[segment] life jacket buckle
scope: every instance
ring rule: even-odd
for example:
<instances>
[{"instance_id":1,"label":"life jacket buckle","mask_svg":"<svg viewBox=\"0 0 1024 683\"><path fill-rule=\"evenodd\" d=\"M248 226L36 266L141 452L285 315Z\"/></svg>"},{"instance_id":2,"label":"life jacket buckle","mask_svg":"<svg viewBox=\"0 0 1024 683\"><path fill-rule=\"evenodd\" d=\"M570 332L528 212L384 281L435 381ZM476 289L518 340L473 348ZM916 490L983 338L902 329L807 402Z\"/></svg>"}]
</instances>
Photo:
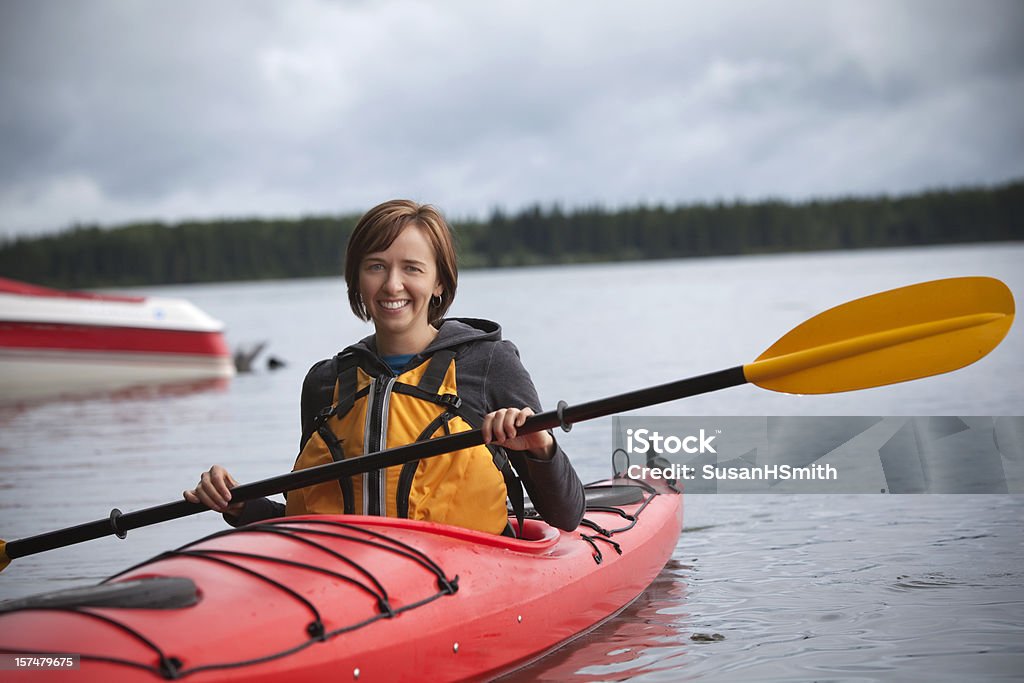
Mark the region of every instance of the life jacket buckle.
<instances>
[{"instance_id":1,"label":"life jacket buckle","mask_svg":"<svg viewBox=\"0 0 1024 683\"><path fill-rule=\"evenodd\" d=\"M458 396L454 394L443 394L438 397L441 402L455 410L458 410L462 404L462 399Z\"/></svg>"}]
</instances>

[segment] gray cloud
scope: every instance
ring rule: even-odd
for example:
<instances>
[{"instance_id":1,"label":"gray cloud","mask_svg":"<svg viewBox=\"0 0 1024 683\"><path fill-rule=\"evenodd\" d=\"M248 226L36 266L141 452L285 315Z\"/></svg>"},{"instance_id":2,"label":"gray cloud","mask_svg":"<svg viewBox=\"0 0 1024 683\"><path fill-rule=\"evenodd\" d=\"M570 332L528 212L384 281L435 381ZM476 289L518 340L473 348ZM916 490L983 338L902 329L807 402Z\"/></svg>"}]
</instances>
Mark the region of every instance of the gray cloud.
<instances>
[{"instance_id":1,"label":"gray cloud","mask_svg":"<svg viewBox=\"0 0 1024 683\"><path fill-rule=\"evenodd\" d=\"M393 195L435 201L454 216L481 215L498 205L512 210L535 201L604 205L913 191L928 187L998 182L1024 176L1024 6L1017 2L821 2L452 3L292 1L53 2L0 2L0 235L59 229L75 221L107 223L140 219L357 211Z\"/></svg>"}]
</instances>

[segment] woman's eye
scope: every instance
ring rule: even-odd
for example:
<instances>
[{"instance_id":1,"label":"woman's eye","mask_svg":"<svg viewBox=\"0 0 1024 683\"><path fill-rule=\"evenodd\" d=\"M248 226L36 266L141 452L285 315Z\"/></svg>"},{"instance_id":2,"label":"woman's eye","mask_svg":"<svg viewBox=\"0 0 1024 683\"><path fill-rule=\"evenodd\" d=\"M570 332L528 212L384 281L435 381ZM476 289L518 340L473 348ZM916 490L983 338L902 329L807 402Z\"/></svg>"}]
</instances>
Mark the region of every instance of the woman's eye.
<instances>
[{"instance_id":1,"label":"woman's eye","mask_svg":"<svg viewBox=\"0 0 1024 683\"><path fill-rule=\"evenodd\" d=\"M384 265L377 263L373 263L375 264L370 264L367 266L367 270L372 271L378 271L383 270Z\"/></svg>"}]
</instances>

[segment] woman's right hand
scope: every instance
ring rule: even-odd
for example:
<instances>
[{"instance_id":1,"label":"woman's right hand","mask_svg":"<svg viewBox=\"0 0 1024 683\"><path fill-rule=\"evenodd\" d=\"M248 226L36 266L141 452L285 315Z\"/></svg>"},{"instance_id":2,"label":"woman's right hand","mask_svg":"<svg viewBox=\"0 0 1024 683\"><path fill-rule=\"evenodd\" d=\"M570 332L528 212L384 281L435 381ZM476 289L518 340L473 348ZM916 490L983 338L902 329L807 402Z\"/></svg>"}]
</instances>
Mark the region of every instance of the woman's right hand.
<instances>
[{"instance_id":1,"label":"woman's right hand","mask_svg":"<svg viewBox=\"0 0 1024 683\"><path fill-rule=\"evenodd\" d=\"M207 471L203 472L195 489L182 491L184 499L192 503L198 503L232 517L238 516L242 511L245 505L244 501L231 503L231 494L230 489L238 484L226 469L218 465L214 465Z\"/></svg>"}]
</instances>

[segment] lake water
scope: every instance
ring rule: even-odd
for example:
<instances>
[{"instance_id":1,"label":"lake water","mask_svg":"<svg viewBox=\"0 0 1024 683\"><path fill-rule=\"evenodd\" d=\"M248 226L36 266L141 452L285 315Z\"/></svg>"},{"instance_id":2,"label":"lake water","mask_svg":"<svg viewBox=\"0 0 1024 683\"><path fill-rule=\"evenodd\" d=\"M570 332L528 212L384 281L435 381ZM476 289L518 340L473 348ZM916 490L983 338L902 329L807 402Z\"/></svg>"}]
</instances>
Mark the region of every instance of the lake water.
<instances>
[{"instance_id":1,"label":"lake water","mask_svg":"<svg viewBox=\"0 0 1024 683\"><path fill-rule=\"evenodd\" d=\"M604 681L749 680L1021 680L1024 657L1024 495L762 495L687 496L685 527L672 560L655 583L620 616L517 675L512 680ZM1004 280L1019 299L1024 293L1024 244L990 245L465 272L452 315L493 318L517 344L547 407L564 398L569 404L750 362L788 330L820 310L877 291L944 276L987 275ZM213 461L226 465L241 481L265 478L289 470L298 444L298 390L307 367L370 331L349 313L341 278L315 280L165 287L132 291L186 297L228 325L231 346L267 340L269 354L288 362L283 370L239 376L222 390L172 395L144 391L128 396L59 402L0 413L0 535L8 540L103 517L114 507L127 511L175 500ZM1024 415L1024 337L1018 324L995 352L963 371L897 386L829 396L790 396L741 386L640 411L643 415ZM0 599L93 582L164 549L222 528L219 516L210 513L132 532L126 542L110 538L17 560L0 575ZM585 481L610 473L611 418L580 424L560 439Z\"/></svg>"}]
</instances>

